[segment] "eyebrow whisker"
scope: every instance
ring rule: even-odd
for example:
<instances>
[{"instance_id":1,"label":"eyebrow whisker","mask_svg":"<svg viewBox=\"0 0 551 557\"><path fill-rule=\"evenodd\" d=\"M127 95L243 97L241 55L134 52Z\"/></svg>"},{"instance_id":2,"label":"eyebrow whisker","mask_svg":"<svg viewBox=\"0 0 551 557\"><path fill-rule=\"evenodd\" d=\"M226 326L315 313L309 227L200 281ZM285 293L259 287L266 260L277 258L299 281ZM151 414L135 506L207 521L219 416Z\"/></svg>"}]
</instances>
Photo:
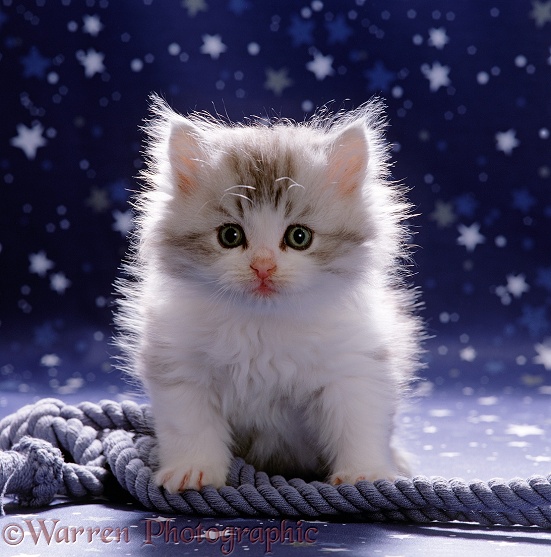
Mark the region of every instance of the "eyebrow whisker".
<instances>
[{"instance_id":1,"label":"eyebrow whisker","mask_svg":"<svg viewBox=\"0 0 551 557\"><path fill-rule=\"evenodd\" d=\"M288 190L292 188L293 187L300 187L304 189L305 189L303 185L298 183L290 177L285 176L276 179L275 182L278 182L282 180L288 180L293 183L291 183L288 187Z\"/></svg>"},{"instance_id":2,"label":"eyebrow whisker","mask_svg":"<svg viewBox=\"0 0 551 557\"><path fill-rule=\"evenodd\" d=\"M238 185L230 186L223 191L228 192L233 189L238 188L244 188L254 190L256 190L257 189L253 186L248 185L244 185L240 184L242 185Z\"/></svg>"},{"instance_id":3,"label":"eyebrow whisker","mask_svg":"<svg viewBox=\"0 0 551 557\"><path fill-rule=\"evenodd\" d=\"M226 195L230 195L238 197L244 199L248 201L254 205L254 202L248 197L242 194L237 193L233 192L229 192L227 191L222 197L220 200L221 202Z\"/></svg>"}]
</instances>

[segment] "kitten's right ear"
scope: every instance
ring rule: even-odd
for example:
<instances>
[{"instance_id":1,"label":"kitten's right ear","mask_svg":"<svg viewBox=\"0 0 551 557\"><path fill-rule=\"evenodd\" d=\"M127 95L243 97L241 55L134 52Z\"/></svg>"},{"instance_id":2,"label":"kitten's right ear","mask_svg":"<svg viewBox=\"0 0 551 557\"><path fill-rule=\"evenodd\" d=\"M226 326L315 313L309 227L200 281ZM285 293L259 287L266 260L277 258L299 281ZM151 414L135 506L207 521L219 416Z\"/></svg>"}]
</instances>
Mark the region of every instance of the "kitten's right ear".
<instances>
[{"instance_id":1,"label":"kitten's right ear","mask_svg":"<svg viewBox=\"0 0 551 557\"><path fill-rule=\"evenodd\" d=\"M199 169L204 155L200 140L201 133L198 127L189 120L183 117L179 117L171 122L171 127L168 142L168 158L176 180L178 188L186 194L194 190L197 184Z\"/></svg>"},{"instance_id":2,"label":"kitten's right ear","mask_svg":"<svg viewBox=\"0 0 551 557\"><path fill-rule=\"evenodd\" d=\"M331 183L336 184L340 193L344 195L348 195L360 189L364 181L366 176L369 154L368 140L366 134L365 125L363 121L358 121L348 126L335 137L331 138L329 159L328 166L328 176Z\"/></svg>"}]
</instances>

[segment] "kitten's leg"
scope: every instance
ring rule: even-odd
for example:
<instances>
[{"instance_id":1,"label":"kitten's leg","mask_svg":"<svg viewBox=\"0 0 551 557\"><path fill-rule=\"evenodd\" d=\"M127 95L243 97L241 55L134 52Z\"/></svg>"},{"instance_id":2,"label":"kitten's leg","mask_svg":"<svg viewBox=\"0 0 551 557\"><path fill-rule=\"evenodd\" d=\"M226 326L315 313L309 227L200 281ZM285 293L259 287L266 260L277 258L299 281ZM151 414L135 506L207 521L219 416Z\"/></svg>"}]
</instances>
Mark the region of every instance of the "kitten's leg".
<instances>
[{"instance_id":1,"label":"kitten's leg","mask_svg":"<svg viewBox=\"0 0 551 557\"><path fill-rule=\"evenodd\" d=\"M172 494L188 488L199 489L206 485L212 485L218 488L225 484L227 474L231 458L230 445L231 439L229 427L213 403L206 387L190 383L183 383L167 386L149 384L149 390L155 423L155 430L158 441L160 467L155 477L157 485L162 485Z\"/></svg>"},{"instance_id":2,"label":"kitten's leg","mask_svg":"<svg viewBox=\"0 0 551 557\"><path fill-rule=\"evenodd\" d=\"M329 480L332 484L355 483L361 480L394 479L399 475L408 473L404 460L398 452L390 446L398 400L397 396L398 386L392 384L384 374L389 370L380 370L381 375L374 377L344 377L337 382L327 386L320 395L317 408L317 419L320 426L320 440L324 446L331 473Z\"/></svg>"}]
</instances>

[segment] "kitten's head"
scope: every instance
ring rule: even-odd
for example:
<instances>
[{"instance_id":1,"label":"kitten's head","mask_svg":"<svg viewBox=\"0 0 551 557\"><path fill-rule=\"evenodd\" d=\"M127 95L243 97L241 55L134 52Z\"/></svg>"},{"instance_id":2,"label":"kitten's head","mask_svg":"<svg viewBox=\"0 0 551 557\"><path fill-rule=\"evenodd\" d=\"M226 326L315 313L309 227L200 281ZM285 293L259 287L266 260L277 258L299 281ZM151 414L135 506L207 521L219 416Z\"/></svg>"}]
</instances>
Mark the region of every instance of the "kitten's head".
<instances>
[{"instance_id":1,"label":"kitten's head","mask_svg":"<svg viewBox=\"0 0 551 557\"><path fill-rule=\"evenodd\" d=\"M145 193L140 228L143 264L156 268L208 294L212 300L231 301L263 308L303 304L336 295L359 279L369 280L389 268L399 254L402 232L399 222L405 208L388 182L386 149L381 137L380 106L376 103L368 104L354 112L334 117L320 116L303 125L281 120L270 125L230 125L199 115L180 117L158 100L155 104L155 116L150 127L149 166L145 176L153 188Z\"/></svg>"}]
</instances>

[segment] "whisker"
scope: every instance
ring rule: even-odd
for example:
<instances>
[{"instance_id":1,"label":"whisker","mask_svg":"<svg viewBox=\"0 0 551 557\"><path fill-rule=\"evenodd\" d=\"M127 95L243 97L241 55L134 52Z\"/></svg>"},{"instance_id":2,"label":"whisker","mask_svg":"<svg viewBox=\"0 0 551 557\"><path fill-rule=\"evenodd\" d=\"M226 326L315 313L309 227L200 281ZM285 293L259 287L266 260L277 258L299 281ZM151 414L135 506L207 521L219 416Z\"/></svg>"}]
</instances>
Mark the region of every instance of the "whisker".
<instances>
[{"instance_id":1,"label":"whisker","mask_svg":"<svg viewBox=\"0 0 551 557\"><path fill-rule=\"evenodd\" d=\"M224 191L227 192L230 190L237 188L244 188L249 189L256 190L256 187L248 185L233 185L235 186L231 186L225 189Z\"/></svg>"},{"instance_id":2,"label":"whisker","mask_svg":"<svg viewBox=\"0 0 551 557\"><path fill-rule=\"evenodd\" d=\"M226 192L221 198L220 200L221 202L226 195L230 195L234 196L239 197L248 201L254 205L254 204L253 200L252 200L246 196L245 195L233 192Z\"/></svg>"},{"instance_id":3,"label":"whisker","mask_svg":"<svg viewBox=\"0 0 551 557\"><path fill-rule=\"evenodd\" d=\"M207 200L200 208L198 212L201 213L202 211L205 207L206 206L210 203L211 203L211 200Z\"/></svg>"},{"instance_id":4,"label":"whisker","mask_svg":"<svg viewBox=\"0 0 551 557\"><path fill-rule=\"evenodd\" d=\"M275 182L278 182L282 180L288 180L293 183L291 183L288 187L288 190L292 188L293 187L300 187L304 189L305 189L303 185L296 182L296 181L289 177L285 176L286 177L281 177L276 179Z\"/></svg>"}]
</instances>

